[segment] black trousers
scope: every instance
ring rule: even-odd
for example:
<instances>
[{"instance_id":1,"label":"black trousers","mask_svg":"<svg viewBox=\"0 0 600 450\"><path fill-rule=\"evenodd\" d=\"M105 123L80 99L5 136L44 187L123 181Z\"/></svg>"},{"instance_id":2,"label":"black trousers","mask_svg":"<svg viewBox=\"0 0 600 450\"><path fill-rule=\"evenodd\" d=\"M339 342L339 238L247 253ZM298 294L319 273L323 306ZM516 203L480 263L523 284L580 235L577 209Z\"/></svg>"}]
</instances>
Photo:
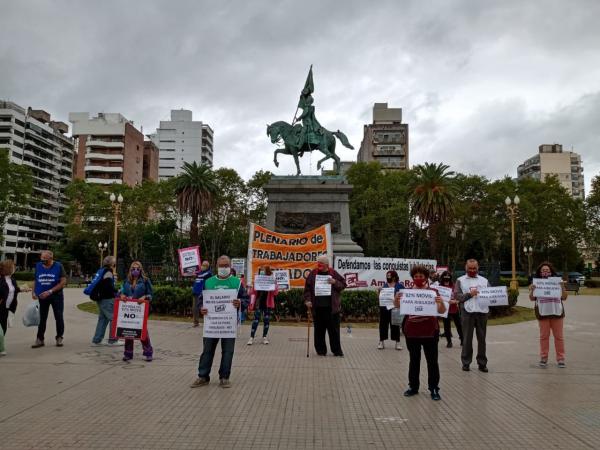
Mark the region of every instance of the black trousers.
<instances>
[{"instance_id":1,"label":"black trousers","mask_svg":"<svg viewBox=\"0 0 600 450\"><path fill-rule=\"evenodd\" d=\"M409 387L413 390L418 391L420 386L420 373L421 349L422 347L427 362L428 374L428 386L429 390L438 389L439 387L440 375L438 361L438 335L430 338L413 338L405 337L406 342L406 346L409 352L410 357L409 366Z\"/></svg>"},{"instance_id":2,"label":"black trousers","mask_svg":"<svg viewBox=\"0 0 600 450\"><path fill-rule=\"evenodd\" d=\"M1 303L0 306L0 325L3 331L4 335L6 335L7 327L7 322L9 310L6 308L5 303Z\"/></svg>"},{"instance_id":3,"label":"black trousers","mask_svg":"<svg viewBox=\"0 0 600 450\"><path fill-rule=\"evenodd\" d=\"M444 332L444 336L448 342L451 342L452 335L451 328L451 322L454 322L455 327L458 333L461 343L463 342L463 336L461 320L460 313L456 312L457 313L448 314L448 317L443 319Z\"/></svg>"},{"instance_id":4,"label":"black trousers","mask_svg":"<svg viewBox=\"0 0 600 450\"><path fill-rule=\"evenodd\" d=\"M392 310L389 310L385 307L380 307L379 327L380 341L388 340L388 328L391 332L391 340L398 342L400 339L400 326L394 325L391 324L391 320Z\"/></svg>"},{"instance_id":5,"label":"black trousers","mask_svg":"<svg viewBox=\"0 0 600 450\"><path fill-rule=\"evenodd\" d=\"M38 327L37 337L40 341L44 341L44 337L46 329L46 323L48 318L50 306L52 308L56 324L56 337L63 337L64 331L64 321L63 317L64 305L64 298L55 294L43 299L39 299L40 309L40 323Z\"/></svg>"},{"instance_id":6,"label":"black trousers","mask_svg":"<svg viewBox=\"0 0 600 450\"><path fill-rule=\"evenodd\" d=\"M327 355L327 347L325 339L326 331L329 336L329 341L331 350L334 355L339 355L343 354L340 342L340 317L339 313L332 313L331 307L316 307L314 310L314 346L318 355Z\"/></svg>"},{"instance_id":7,"label":"black trousers","mask_svg":"<svg viewBox=\"0 0 600 450\"><path fill-rule=\"evenodd\" d=\"M470 365L473 358L473 334L475 333L477 340L477 350L476 361L479 366L487 366L486 345L486 334L488 313L469 313L465 311L463 306L461 310L462 325L464 334L464 340L461 355L462 365Z\"/></svg>"}]
</instances>

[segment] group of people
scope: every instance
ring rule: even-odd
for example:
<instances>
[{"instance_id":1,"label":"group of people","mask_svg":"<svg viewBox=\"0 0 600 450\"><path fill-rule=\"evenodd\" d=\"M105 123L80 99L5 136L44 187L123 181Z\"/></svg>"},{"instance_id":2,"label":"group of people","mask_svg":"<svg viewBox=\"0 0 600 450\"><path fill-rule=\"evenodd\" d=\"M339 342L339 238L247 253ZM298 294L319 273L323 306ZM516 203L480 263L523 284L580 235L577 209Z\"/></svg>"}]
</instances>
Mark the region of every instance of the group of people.
<instances>
[{"instance_id":1,"label":"group of people","mask_svg":"<svg viewBox=\"0 0 600 450\"><path fill-rule=\"evenodd\" d=\"M478 299L479 290L489 286L488 280L479 274L479 264L475 259L468 259L465 266L465 274L453 282L450 272L443 272L436 281L431 280L429 270L423 266L413 266L410 272L413 289L430 289L436 292L435 301L437 313L443 315L449 307L448 316L444 320L444 333L440 334L438 316L398 315L405 287L394 270L387 272L385 287L394 289L394 309L380 308L379 349L383 349L389 330L396 349L401 351L400 336L404 334L409 356L408 388L403 395L410 397L419 394L421 349L427 362L429 391L433 400L440 400L440 374L438 360L438 343L440 335L447 339L447 347L452 347L451 321L455 324L462 347L461 353L462 369L469 372L473 357L473 333L477 339L476 361L480 372L487 372L486 335L489 307ZM40 320L33 349L45 346L46 324L51 307L56 321L56 346L63 347L64 323L63 315L64 303L63 290L66 284L66 274L62 265L53 259L53 253L45 250L35 268L33 289L19 288L14 278L15 264L9 260L0 262L0 356L6 355L4 345L9 315L17 310L17 294L31 290L33 299L39 301ZM310 317L314 324L314 348L318 356L327 356L326 334L329 338L329 347L334 356L344 357L340 339L341 292L347 287L344 278L329 265L329 258L323 254L306 279L303 296ZM274 310L277 290L262 291L251 288L249 294L242 279L235 276L229 257L224 255L217 260L215 276L211 272L209 262L203 262L192 288L195 296L194 326L199 325L199 316L209 313L203 304L203 295L207 290L232 289L237 291L237 298L231 302L238 311L244 298L250 298L248 310L255 312L248 345L253 345L260 319L263 320L263 344L267 344L270 318ZM115 286L115 257L108 256L90 284L99 312L92 345L100 345L112 320L115 298L132 299L140 302L152 302L152 285L140 261L133 261L120 289ZM550 333L554 335L558 367L566 368L563 331L564 302L568 297L563 283L560 299L536 298L533 284L529 289L529 299L535 302L535 313L539 323L540 335L540 367L546 367L548 363ZM230 378L236 338L219 338L203 337L203 349L198 366L198 377L190 386L194 388L208 385L216 348L220 339L222 352L219 370L219 385L224 388L231 387ZM536 270L535 278L548 278L557 276L550 262L543 262ZM141 341L143 358L152 362L153 350L148 333ZM134 339L126 338L123 361L132 360L134 353ZM451 287L453 294L447 306L435 286ZM272 275L271 267L260 268L259 274ZM108 345L119 345L117 338L109 336ZM323 280L331 287L323 290Z\"/></svg>"}]
</instances>

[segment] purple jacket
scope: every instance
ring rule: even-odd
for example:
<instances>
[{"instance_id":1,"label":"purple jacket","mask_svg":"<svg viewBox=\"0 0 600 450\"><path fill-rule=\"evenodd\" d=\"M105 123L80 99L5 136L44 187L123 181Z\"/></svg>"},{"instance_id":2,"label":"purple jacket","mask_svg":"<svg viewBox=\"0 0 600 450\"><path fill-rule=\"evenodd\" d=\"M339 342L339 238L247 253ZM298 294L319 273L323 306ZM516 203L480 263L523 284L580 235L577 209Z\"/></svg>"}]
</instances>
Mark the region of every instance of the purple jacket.
<instances>
[{"instance_id":1,"label":"purple jacket","mask_svg":"<svg viewBox=\"0 0 600 450\"><path fill-rule=\"evenodd\" d=\"M332 268L329 268L329 275L334 278L336 282L332 286L331 294L332 304L332 313L339 313L341 309L341 293L346 287L346 283L344 278ZM315 284L316 276L318 272L317 269L313 269L308 276L305 283L304 294L303 293L304 303L311 302L313 306L313 313L315 306Z\"/></svg>"}]
</instances>

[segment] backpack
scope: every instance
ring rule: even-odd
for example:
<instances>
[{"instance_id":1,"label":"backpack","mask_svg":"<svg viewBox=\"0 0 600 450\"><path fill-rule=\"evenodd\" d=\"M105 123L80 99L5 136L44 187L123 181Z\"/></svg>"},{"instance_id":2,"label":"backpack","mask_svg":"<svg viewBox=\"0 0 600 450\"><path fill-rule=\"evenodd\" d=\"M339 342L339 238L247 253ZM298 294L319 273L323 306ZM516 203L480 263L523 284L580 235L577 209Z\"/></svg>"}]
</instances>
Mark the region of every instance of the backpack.
<instances>
[{"instance_id":1,"label":"backpack","mask_svg":"<svg viewBox=\"0 0 600 450\"><path fill-rule=\"evenodd\" d=\"M96 273L91 281L88 285L84 290L83 293L89 296L91 300L96 301L101 301L99 289L95 289L98 287L99 283L103 278L105 274L108 269L104 268L100 268Z\"/></svg>"}]
</instances>

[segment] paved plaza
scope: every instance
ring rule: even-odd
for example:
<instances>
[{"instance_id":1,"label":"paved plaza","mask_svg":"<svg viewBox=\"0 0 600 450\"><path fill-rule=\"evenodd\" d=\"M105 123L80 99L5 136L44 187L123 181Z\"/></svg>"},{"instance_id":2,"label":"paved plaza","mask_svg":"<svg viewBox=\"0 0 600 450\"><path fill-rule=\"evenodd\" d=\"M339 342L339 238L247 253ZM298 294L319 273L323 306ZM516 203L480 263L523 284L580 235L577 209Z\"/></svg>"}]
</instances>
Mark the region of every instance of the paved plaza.
<instances>
[{"instance_id":1,"label":"paved plaza","mask_svg":"<svg viewBox=\"0 0 600 450\"><path fill-rule=\"evenodd\" d=\"M538 368L538 330L536 321L488 328L489 373L461 371L459 346L449 349L440 341L441 402L432 402L426 390L426 370L423 358L421 375L422 391L417 397L405 398L401 395L407 386L408 351L377 350L378 330L354 328L350 334L343 330L344 358L326 357L306 356L306 327L271 326L270 345L245 346L250 330L246 324L237 343L230 389L219 389L216 360L211 385L191 390L188 385L195 379L202 332L186 323L150 321L149 331L155 350L155 361L143 362L139 343L132 363L121 362L122 347L90 347L96 316L76 309L76 304L86 300L79 289L68 289L65 312L66 328L64 348L53 347L54 322L50 318L45 349L30 349L36 330L23 327L19 319L16 327L10 329L6 340L8 356L0 358L0 449L26 448L211 449L249 448L264 449L363 448L457 449L502 448L513 450L539 448L579 449L600 448L600 297L570 296L566 306L567 317L565 325L567 369L556 368L552 344L549 368ZM23 294L19 311L24 311L28 300Z\"/></svg>"}]
</instances>

